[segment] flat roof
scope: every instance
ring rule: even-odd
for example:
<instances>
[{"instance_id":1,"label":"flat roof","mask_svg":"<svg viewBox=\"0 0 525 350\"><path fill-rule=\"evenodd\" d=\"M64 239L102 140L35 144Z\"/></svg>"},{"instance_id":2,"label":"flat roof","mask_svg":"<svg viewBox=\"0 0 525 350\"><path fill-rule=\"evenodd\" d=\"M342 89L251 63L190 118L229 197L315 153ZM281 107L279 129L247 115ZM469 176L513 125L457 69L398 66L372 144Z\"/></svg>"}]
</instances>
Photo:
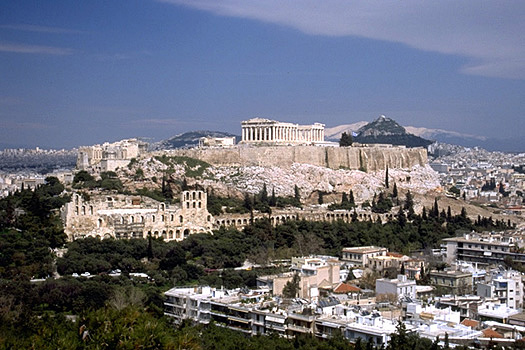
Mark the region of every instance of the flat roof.
<instances>
[{"instance_id":1,"label":"flat roof","mask_svg":"<svg viewBox=\"0 0 525 350\"><path fill-rule=\"evenodd\" d=\"M343 252L361 253L362 254L371 253L384 250L387 250L387 248L375 246L362 246L360 247L347 247L343 248Z\"/></svg>"}]
</instances>

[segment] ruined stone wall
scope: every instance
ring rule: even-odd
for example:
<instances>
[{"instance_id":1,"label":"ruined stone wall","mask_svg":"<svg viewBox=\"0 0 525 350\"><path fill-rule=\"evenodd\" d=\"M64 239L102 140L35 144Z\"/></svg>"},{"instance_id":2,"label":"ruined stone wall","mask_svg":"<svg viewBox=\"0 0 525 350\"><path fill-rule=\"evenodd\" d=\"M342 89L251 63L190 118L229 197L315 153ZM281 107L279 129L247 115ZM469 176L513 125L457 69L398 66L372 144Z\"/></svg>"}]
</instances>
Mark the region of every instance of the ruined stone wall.
<instances>
[{"instance_id":1,"label":"ruined stone wall","mask_svg":"<svg viewBox=\"0 0 525 350\"><path fill-rule=\"evenodd\" d=\"M424 166L428 162L426 149L420 148L380 147L350 147L346 148L332 147L304 146L263 146L259 147L238 147L227 149L186 149L169 151L170 155L185 156L202 160L216 166L240 166L289 167L294 163L308 164L336 169L345 168L352 170L363 169L367 171L383 170L387 167L392 168L410 168L416 165Z\"/></svg>"}]
</instances>

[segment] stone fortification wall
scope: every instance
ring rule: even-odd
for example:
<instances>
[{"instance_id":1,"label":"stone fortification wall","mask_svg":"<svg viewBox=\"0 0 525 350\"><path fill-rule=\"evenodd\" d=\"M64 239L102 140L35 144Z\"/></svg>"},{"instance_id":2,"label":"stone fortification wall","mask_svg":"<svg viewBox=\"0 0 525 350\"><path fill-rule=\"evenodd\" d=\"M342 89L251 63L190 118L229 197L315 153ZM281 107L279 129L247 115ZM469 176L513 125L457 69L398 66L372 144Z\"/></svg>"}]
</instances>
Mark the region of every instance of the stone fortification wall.
<instances>
[{"instance_id":1,"label":"stone fortification wall","mask_svg":"<svg viewBox=\"0 0 525 350\"><path fill-rule=\"evenodd\" d=\"M169 151L170 155L185 156L202 160L216 166L238 166L289 167L294 163L308 164L336 169L345 168L352 170L364 169L371 171L384 170L387 166L391 168L410 168L416 165L424 166L428 162L426 149L420 148L380 147L349 147L345 148L333 147L303 146L273 146L241 147L226 149L185 149Z\"/></svg>"}]
</instances>

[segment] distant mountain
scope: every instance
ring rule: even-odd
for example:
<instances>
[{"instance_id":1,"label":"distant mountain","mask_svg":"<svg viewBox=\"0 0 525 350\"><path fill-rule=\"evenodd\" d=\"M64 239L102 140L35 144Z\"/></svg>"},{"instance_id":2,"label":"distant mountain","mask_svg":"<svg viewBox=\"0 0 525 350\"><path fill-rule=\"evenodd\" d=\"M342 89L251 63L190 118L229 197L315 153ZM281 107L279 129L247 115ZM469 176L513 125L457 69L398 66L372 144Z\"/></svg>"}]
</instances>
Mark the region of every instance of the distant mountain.
<instances>
[{"instance_id":1,"label":"distant mountain","mask_svg":"<svg viewBox=\"0 0 525 350\"><path fill-rule=\"evenodd\" d=\"M325 128L325 138L332 141L339 141L343 132L345 132L349 134L353 132L356 132L362 127L369 123L365 121L361 121L352 124L348 124L336 126L331 128Z\"/></svg>"},{"instance_id":2,"label":"distant mountain","mask_svg":"<svg viewBox=\"0 0 525 350\"><path fill-rule=\"evenodd\" d=\"M169 139L165 140L152 144L152 149L171 149L191 147L197 146L199 143L199 139L203 137L236 137L236 142L238 142L240 137L236 135L225 132L215 131L208 131L204 130L202 131L192 131L177 135Z\"/></svg>"},{"instance_id":3,"label":"distant mountain","mask_svg":"<svg viewBox=\"0 0 525 350\"><path fill-rule=\"evenodd\" d=\"M457 145L465 147L479 147L491 151L516 152L525 152L525 138L510 138L500 139L462 133L440 129L433 129L420 127L406 126L405 129L408 134L411 134L427 140L436 141L442 143ZM343 132L349 133L353 132L357 133L361 127L368 124L365 120L351 124L341 125L325 129L325 133L327 140L338 142Z\"/></svg>"},{"instance_id":4,"label":"distant mountain","mask_svg":"<svg viewBox=\"0 0 525 350\"><path fill-rule=\"evenodd\" d=\"M354 141L357 142L367 144L384 144L403 145L407 147L425 147L431 144L433 142L423 138L407 133L404 127L403 127L393 120L382 115L376 120L361 127L357 131L357 136L354 137Z\"/></svg>"}]
</instances>

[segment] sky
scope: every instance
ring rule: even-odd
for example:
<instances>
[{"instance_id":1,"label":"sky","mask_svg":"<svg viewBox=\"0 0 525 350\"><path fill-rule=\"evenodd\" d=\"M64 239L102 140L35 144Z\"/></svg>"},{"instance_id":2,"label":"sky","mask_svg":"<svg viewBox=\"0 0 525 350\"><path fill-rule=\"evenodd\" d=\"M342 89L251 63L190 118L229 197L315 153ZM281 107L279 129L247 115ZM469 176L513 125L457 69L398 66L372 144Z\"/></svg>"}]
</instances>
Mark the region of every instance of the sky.
<instances>
[{"instance_id":1,"label":"sky","mask_svg":"<svg viewBox=\"0 0 525 350\"><path fill-rule=\"evenodd\" d=\"M515 138L525 136L525 1L454 1L252 0L37 0L2 0L0 4L0 147L68 148L134 137L157 141L192 130L214 130L241 134L241 120L258 117L302 124L323 123L328 127L372 120L383 114L406 126L437 128L488 137Z\"/></svg>"}]
</instances>

